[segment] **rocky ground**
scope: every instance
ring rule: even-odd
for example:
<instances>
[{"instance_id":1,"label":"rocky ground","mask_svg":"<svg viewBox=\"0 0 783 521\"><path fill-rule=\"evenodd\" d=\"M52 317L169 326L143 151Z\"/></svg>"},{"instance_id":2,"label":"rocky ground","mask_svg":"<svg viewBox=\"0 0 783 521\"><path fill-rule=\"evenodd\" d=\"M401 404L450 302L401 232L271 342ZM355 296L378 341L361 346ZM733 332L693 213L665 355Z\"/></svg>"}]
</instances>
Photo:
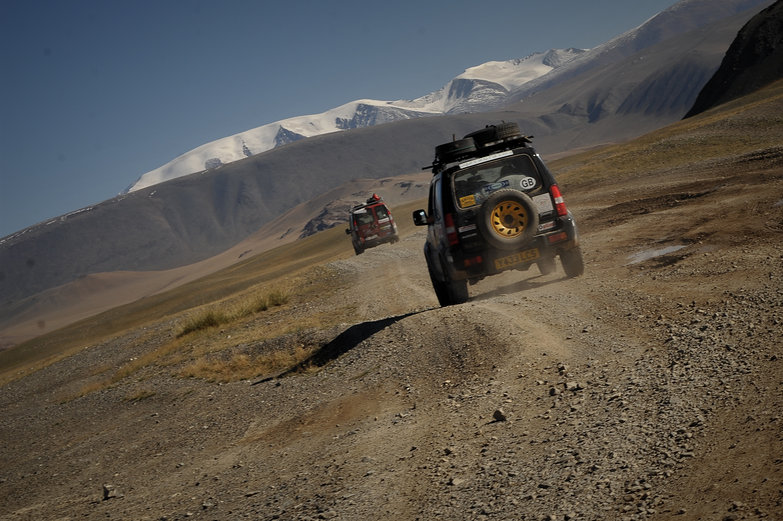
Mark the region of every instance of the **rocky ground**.
<instances>
[{"instance_id":1,"label":"rocky ground","mask_svg":"<svg viewBox=\"0 0 783 521\"><path fill-rule=\"evenodd\" d=\"M311 271L307 276L314 290L295 294L287 304L242 327L259 334L282 324L306 324L274 340L237 343L232 350L249 352L312 346L321 348L310 371L221 383L177 376L186 359L152 364L108 387L80 396L80 389L100 376L171 342L173 325L166 321L128 332L4 386L0 392L0 520L154 519L158 520L321 519L708 520L783 519L783 208L783 153L773 150L759 157L656 173L655 178L631 178L608 189L571 182L565 195L580 225L587 270L582 278L565 279L562 270L545 277L533 269L490 278L471 287L467 304L440 309L429 282L422 254L423 232ZM328 317L320 329L305 325L315 316Z\"/></svg>"}]
</instances>

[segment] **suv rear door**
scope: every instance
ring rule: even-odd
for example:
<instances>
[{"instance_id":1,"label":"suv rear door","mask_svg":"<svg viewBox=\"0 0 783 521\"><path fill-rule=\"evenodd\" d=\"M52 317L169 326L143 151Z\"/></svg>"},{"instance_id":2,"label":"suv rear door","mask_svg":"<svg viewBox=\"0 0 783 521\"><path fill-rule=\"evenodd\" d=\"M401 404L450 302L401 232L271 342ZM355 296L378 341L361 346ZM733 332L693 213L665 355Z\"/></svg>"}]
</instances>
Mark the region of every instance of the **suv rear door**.
<instances>
[{"instance_id":1,"label":"suv rear door","mask_svg":"<svg viewBox=\"0 0 783 521\"><path fill-rule=\"evenodd\" d=\"M495 191L505 188L510 188L526 193L532 198L546 191L544 178L536 167L532 158L526 154L521 154L516 156L480 163L460 169L453 175L455 204L461 210L478 207Z\"/></svg>"}]
</instances>

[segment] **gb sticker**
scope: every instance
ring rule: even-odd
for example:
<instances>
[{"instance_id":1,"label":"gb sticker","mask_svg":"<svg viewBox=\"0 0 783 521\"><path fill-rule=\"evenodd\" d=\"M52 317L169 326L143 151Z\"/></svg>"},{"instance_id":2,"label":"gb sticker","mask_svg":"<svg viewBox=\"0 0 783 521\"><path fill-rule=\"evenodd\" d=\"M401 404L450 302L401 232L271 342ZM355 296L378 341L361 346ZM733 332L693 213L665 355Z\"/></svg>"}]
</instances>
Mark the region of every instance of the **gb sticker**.
<instances>
[{"instance_id":1,"label":"gb sticker","mask_svg":"<svg viewBox=\"0 0 783 521\"><path fill-rule=\"evenodd\" d=\"M536 181L534 178L530 177L523 177L520 181L520 185L523 190L529 190L533 189L536 185Z\"/></svg>"}]
</instances>

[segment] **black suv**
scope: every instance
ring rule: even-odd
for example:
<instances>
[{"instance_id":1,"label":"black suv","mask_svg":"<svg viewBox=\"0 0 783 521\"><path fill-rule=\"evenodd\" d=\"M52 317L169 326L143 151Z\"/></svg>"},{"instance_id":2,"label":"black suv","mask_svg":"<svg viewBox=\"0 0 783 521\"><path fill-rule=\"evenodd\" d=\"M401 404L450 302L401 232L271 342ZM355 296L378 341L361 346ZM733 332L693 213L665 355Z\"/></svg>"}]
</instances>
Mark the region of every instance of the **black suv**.
<instances>
[{"instance_id":1,"label":"black suv","mask_svg":"<svg viewBox=\"0 0 783 521\"><path fill-rule=\"evenodd\" d=\"M413 211L413 221L418 226L429 226L424 251L431 280L439 302L443 306L465 302L468 298L468 283L474 284L485 277L511 269L526 270L535 263L543 275L552 273L556 269L555 257L559 256L565 273L569 278L583 274L584 266L575 222L552 175L531 145L530 137L523 136L515 122L488 126L454 141L437 146L432 166L433 177L430 185L428 211L420 210Z\"/></svg>"}]
</instances>

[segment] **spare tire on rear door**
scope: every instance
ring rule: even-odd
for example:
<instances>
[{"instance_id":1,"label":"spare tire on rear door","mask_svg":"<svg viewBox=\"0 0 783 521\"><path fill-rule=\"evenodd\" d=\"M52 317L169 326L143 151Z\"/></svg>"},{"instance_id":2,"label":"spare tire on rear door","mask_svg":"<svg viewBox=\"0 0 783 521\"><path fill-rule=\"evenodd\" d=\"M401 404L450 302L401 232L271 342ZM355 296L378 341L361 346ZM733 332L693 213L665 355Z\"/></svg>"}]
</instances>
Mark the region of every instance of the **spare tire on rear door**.
<instances>
[{"instance_id":1,"label":"spare tire on rear door","mask_svg":"<svg viewBox=\"0 0 783 521\"><path fill-rule=\"evenodd\" d=\"M512 250L520 247L535 235L538 225L538 214L536 206L530 197L524 193L513 189L501 189L490 195L480 208L477 223L479 231L486 241L491 245L503 250Z\"/></svg>"}]
</instances>

